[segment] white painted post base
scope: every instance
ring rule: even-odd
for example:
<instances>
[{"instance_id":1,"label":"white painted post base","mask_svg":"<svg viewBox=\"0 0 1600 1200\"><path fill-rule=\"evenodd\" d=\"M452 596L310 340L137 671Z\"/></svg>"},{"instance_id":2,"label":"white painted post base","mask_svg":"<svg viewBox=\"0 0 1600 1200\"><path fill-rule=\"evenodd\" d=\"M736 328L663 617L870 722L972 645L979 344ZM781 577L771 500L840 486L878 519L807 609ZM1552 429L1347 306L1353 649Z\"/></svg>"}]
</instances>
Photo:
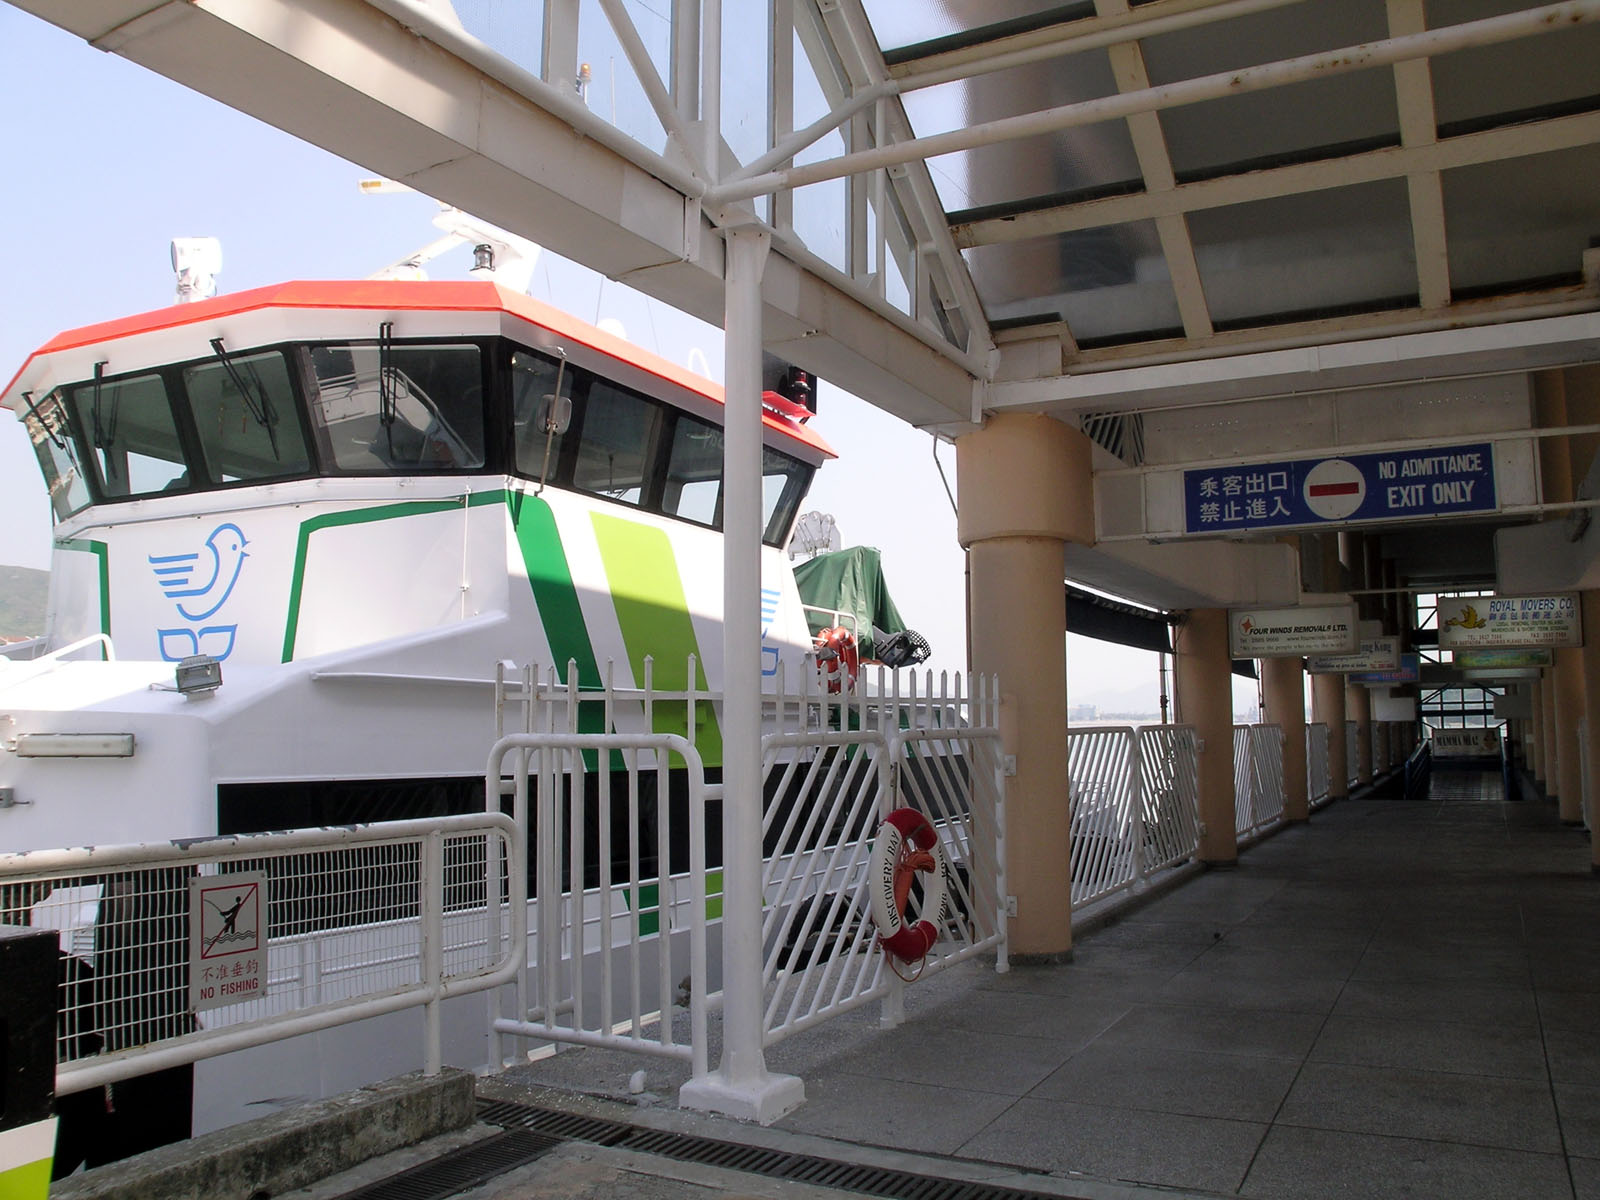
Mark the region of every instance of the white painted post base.
<instances>
[{"instance_id":1,"label":"white painted post base","mask_svg":"<svg viewBox=\"0 0 1600 1200\"><path fill-rule=\"evenodd\" d=\"M719 1114L758 1123L763 1126L769 1125L801 1105L805 1099L804 1082L797 1076L764 1073L759 1078L738 1083L728 1082L723 1071L719 1070L689 1081L681 1086L678 1097L680 1108Z\"/></svg>"}]
</instances>

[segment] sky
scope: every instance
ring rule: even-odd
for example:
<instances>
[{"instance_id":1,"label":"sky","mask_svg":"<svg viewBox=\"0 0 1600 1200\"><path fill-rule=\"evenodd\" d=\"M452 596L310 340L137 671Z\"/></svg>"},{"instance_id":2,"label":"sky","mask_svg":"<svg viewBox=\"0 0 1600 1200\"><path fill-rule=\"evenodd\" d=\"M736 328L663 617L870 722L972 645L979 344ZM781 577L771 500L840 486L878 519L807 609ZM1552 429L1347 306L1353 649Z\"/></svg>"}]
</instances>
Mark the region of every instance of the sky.
<instances>
[{"instance_id":1,"label":"sky","mask_svg":"<svg viewBox=\"0 0 1600 1200\"><path fill-rule=\"evenodd\" d=\"M62 330L164 306L173 300L168 243L175 236L212 236L223 243L219 290L233 292L290 279L362 278L434 240L436 203L420 195L363 196L356 184L370 173L0 2L0 137L11 171L0 196L0 377L8 381L32 351ZM955 516L935 463L933 438L823 382L815 426L841 455L820 472L805 507L834 515L845 545L873 545L882 551L886 579L903 617L935 648L931 666L959 670L964 664L964 556L955 539ZM685 364L689 345L703 349L714 377L721 379L720 331L652 302L579 266L543 254L530 292L588 321L619 320L632 341ZM42 481L21 424L0 411L0 564L49 569L50 515ZM1157 657L1071 635L1068 647L1070 703L1126 692L1132 685L1155 697ZM468 250L462 247L434 264L433 278L465 278ZM954 489L954 447L943 443L937 452ZM1236 712L1254 707L1254 686L1236 688Z\"/></svg>"}]
</instances>

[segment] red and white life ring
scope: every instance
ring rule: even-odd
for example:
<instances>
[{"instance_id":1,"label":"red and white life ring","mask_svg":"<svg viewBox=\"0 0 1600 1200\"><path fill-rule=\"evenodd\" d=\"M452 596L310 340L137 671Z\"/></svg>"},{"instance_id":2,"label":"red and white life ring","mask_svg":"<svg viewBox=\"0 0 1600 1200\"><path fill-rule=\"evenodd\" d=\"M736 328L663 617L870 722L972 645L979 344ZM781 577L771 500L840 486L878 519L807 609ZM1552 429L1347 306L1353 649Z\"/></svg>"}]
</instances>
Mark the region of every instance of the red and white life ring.
<instances>
[{"instance_id":1,"label":"red and white life ring","mask_svg":"<svg viewBox=\"0 0 1600 1200\"><path fill-rule=\"evenodd\" d=\"M908 964L919 962L938 939L940 922L947 895L947 866L938 834L924 814L912 808L900 808L889 814L881 826L874 841L869 879L870 911L882 945L892 957ZM913 876L919 871L932 875L923 885L923 899L915 919L908 919L906 909Z\"/></svg>"}]
</instances>

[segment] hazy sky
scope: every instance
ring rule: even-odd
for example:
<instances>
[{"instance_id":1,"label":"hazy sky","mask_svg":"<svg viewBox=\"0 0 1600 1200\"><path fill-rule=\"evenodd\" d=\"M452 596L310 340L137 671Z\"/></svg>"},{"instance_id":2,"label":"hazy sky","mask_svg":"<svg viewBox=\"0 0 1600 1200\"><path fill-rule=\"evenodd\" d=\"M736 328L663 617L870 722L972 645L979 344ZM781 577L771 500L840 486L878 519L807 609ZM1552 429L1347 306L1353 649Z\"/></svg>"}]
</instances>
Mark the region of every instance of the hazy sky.
<instances>
[{"instance_id":1,"label":"hazy sky","mask_svg":"<svg viewBox=\"0 0 1600 1200\"><path fill-rule=\"evenodd\" d=\"M355 185L370 173L0 3L0 135L11 169L0 199L0 226L7 234L0 272L0 378L8 381L34 349L62 330L167 305L173 298L168 244L173 236L216 236L223 245L219 290L231 292L295 278L361 278L433 240L435 203L417 195L362 196ZM935 646L934 666L958 668L964 660L963 555L955 541L955 518L934 464L932 438L825 384L815 425L842 455L821 472L805 507L834 514L846 544L880 547L890 588L905 619ZM721 379L720 331L643 300L617 284L546 254L530 291L588 321L615 317L635 342L680 362L698 344ZM0 563L48 569L51 521L42 483L21 425L0 411ZM1156 656L1070 637L1068 686L1074 700L1156 681ZM437 263L434 278L464 278L468 252L461 248ZM954 449L944 444L939 453L954 487ZM1254 687L1238 692L1242 712Z\"/></svg>"}]
</instances>

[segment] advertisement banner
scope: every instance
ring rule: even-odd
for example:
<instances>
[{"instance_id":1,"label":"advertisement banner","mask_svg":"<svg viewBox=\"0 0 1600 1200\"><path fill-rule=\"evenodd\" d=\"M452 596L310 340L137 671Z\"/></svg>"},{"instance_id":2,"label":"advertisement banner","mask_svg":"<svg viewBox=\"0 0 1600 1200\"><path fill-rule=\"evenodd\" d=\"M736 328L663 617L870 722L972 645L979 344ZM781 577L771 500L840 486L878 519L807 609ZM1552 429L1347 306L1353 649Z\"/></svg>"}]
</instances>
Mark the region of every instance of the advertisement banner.
<instances>
[{"instance_id":1,"label":"advertisement banner","mask_svg":"<svg viewBox=\"0 0 1600 1200\"><path fill-rule=\"evenodd\" d=\"M1355 604L1229 611L1231 658L1252 659L1353 653L1359 648L1358 623Z\"/></svg>"},{"instance_id":2,"label":"advertisement banner","mask_svg":"<svg viewBox=\"0 0 1600 1200\"><path fill-rule=\"evenodd\" d=\"M1441 599L1437 610L1439 650L1494 648L1578 647L1582 645L1581 611L1576 593L1557 593L1549 595L1485 596Z\"/></svg>"},{"instance_id":3,"label":"advertisement banner","mask_svg":"<svg viewBox=\"0 0 1600 1200\"><path fill-rule=\"evenodd\" d=\"M1517 649L1491 649L1457 650L1453 656L1453 663L1458 669L1484 671L1507 670L1518 670L1553 666L1553 650L1546 648L1521 648Z\"/></svg>"},{"instance_id":4,"label":"advertisement banner","mask_svg":"<svg viewBox=\"0 0 1600 1200\"><path fill-rule=\"evenodd\" d=\"M1400 666L1394 670L1351 673L1347 675L1347 683L1368 686L1380 686L1414 684L1420 681L1420 662L1419 655L1415 653L1405 653L1400 656Z\"/></svg>"},{"instance_id":5,"label":"advertisement banner","mask_svg":"<svg viewBox=\"0 0 1600 1200\"><path fill-rule=\"evenodd\" d=\"M1319 655L1308 658L1306 668L1309 674L1345 674L1355 672L1389 671L1397 669L1400 664L1400 641L1398 637L1379 637L1362 640L1358 651L1352 654L1340 655Z\"/></svg>"}]
</instances>

